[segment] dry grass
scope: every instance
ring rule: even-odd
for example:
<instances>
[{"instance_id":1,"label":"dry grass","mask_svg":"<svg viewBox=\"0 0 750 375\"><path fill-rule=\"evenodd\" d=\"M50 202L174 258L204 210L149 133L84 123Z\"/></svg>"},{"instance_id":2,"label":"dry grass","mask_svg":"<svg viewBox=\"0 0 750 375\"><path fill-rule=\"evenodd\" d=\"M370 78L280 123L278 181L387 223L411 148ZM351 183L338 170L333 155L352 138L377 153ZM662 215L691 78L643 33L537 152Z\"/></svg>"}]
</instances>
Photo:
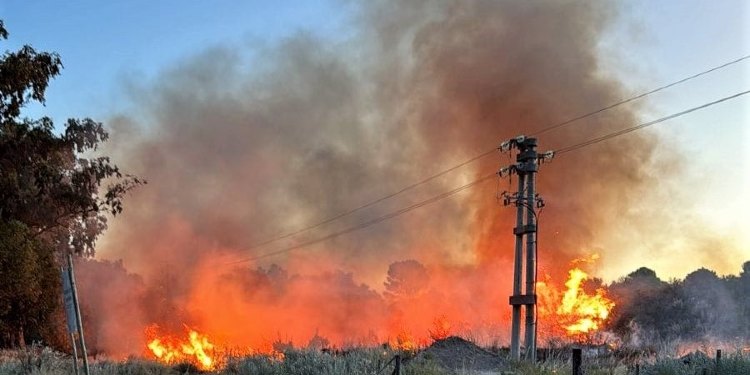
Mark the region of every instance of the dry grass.
<instances>
[{"instance_id":1,"label":"dry grass","mask_svg":"<svg viewBox=\"0 0 750 375\"><path fill-rule=\"evenodd\" d=\"M228 358L224 367L209 374L234 375L374 375L392 374L393 364L385 365L395 353L381 348L352 349L346 353L332 354L308 350L291 350L286 352L283 360L260 356ZM704 368L707 375L750 375L750 354L738 352L724 356L718 367L715 359L700 355L694 356L687 363L682 359L664 356L640 360L640 375L688 375L703 374ZM67 375L73 373L72 360L70 356L52 351L48 348L33 346L25 350L13 351L0 351L0 374L15 375ZM130 359L126 361L94 361L91 365L91 375L177 375L202 373L193 367L184 365L170 366L143 359ZM457 375L499 375L503 374L526 375L549 375L570 374L572 369L565 353L560 352L535 365L524 363L511 364L508 369L481 372L459 371ZM621 362L610 356L584 359L584 370L586 375L635 375L635 365ZM434 363L423 360L404 361L402 374L413 375L444 375L451 374Z\"/></svg>"}]
</instances>

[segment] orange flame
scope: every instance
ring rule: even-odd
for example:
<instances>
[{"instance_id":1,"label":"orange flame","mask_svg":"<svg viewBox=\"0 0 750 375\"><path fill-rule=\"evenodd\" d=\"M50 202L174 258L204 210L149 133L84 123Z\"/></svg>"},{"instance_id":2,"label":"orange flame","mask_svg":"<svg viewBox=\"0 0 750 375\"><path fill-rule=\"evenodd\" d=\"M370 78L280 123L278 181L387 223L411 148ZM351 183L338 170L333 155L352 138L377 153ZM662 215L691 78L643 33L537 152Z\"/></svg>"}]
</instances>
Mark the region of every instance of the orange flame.
<instances>
[{"instance_id":1,"label":"orange flame","mask_svg":"<svg viewBox=\"0 0 750 375\"><path fill-rule=\"evenodd\" d=\"M214 350L215 346L209 341L207 336L201 334L194 330L189 329L187 340L179 340L173 337L168 336L152 338L147 344L147 348L150 349L155 358L165 363L169 364L183 362L188 362L193 364L203 370L212 370L216 368L215 354ZM153 325L147 329L147 336L155 336L159 326Z\"/></svg>"},{"instance_id":2,"label":"orange flame","mask_svg":"<svg viewBox=\"0 0 750 375\"><path fill-rule=\"evenodd\" d=\"M444 315L442 315L437 317L433 320L433 324L432 328L428 330L430 337L433 341L436 341L447 338L451 333L451 325L449 319Z\"/></svg>"},{"instance_id":3,"label":"orange flame","mask_svg":"<svg viewBox=\"0 0 750 375\"><path fill-rule=\"evenodd\" d=\"M565 323L565 328L570 335L578 335L587 333L598 330L603 322L607 319L615 303L606 296L605 290L601 288L597 289L594 295L587 294L582 287L582 283L589 278L587 273L578 268L575 268L569 271L569 277L565 284L567 290L564 292L561 303L557 310L557 315L560 316Z\"/></svg>"},{"instance_id":4,"label":"orange flame","mask_svg":"<svg viewBox=\"0 0 750 375\"><path fill-rule=\"evenodd\" d=\"M425 346L426 344L425 340L419 340L420 342L408 331L403 328L397 335L389 340L389 344L391 348L398 350L405 351L414 351L418 350L421 346Z\"/></svg>"},{"instance_id":5,"label":"orange flame","mask_svg":"<svg viewBox=\"0 0 750 375\"><path fill-rule=\"evenodd\" d=\"M147 339L146 346L155 359L167 364L190 363L202 370L209 371L219 369L229 355L234 356L262 355L277 361L281 361L285 358L283 353L275 349L273 344L268 342L258 348L248 347L241 348L235 347L229 348L217 345L209 340L208 336L186 326L187 339L180 339L168 334L159 334L159 325L153 324L146 328L145 332Z\"/></svg>"}]
</instances>

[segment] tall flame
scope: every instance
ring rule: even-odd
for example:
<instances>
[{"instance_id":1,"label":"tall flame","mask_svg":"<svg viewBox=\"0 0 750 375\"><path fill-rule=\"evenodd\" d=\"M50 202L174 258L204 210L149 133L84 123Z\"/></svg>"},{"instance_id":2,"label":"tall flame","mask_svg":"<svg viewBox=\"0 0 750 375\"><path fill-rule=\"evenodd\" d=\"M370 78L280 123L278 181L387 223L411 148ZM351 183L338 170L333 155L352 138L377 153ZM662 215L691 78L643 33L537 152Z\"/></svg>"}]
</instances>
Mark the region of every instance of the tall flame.
<instances>
[{"instance_id":1,"label":"tall flame","mask_svg":"<svg viewBox=\"0 0 750 375\"><path fill-rule=\"evenodd\" d=\"M615 303L606 296L606 291L602 288L598 288L594 295L589 295L582 287L582 283L590 276L579 268L573 268L569 273L569 277L565 284L567 289L563 295L561 303L557 310L557 314L566 322L565 328L569 334L574 335L583 334L598 330L603 322L607 319Z\"/></svg>"}]
</instances>

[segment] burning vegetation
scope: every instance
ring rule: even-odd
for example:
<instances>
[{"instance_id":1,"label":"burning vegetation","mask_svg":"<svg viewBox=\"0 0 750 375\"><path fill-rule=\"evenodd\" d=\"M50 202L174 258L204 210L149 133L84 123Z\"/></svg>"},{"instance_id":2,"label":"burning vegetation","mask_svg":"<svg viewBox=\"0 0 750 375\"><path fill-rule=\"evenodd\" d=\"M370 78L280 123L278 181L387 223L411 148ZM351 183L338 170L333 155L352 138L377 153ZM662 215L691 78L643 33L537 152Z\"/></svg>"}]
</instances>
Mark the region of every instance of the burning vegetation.
<instances>
[{"instance_id":1,"label":"burning vegetation","mask_svg":"<svg viewBox=\"0 0 750 375\"><path fill-rule=\"evenodd\" d=\"M610 3L572 2L361 2L357 7L358 33L343 44L302 32L247 58L239 51L220 47L199 54L145 84L130 86L135 112L112 118L114 146L110 149L126 169L150 181L148 187L134 192L127 209L101 242L100 254L109 259L124 259L119 265L91 260L81 265L81 294L99 350L119 356L147 353L166 362L188 359L205 369L217 365L216 354L229 348L271 354L275 343L298 347L390 346L412 351L453 334L489 345L508 345L512 259L512 215L494 202L499 184L484 184L367 229L330 236L497 170L499 158L482 158L377 204L363 207L363 202L391 194L445 166L456 165L508 138L618 102L628 93L599 59L599 36L618 13ZM621 283L590 288L594 281L581 267L567 267L568 262L601 245L612 233L651 233L654 229L639 218L668 222L679 210L662 211L642 194L658 173L661 180L678 171L679 158L666 146L656 152L657 136L635 133L605 146L591 146L597 157L571 152L540 174L537 187L548 203L539 221L539 268L549 276L539 285L541 339L560 337L575 340L610 329L635 341L646 321L635 300L654 297L629 295ZM582 141L593 128L602 134L637 122L639 106L621 106L540 138L540 146L553 149ZM634 260L642 255L637 244L624 241L615 250L629 249ZM677 292L661 280L656 294ZM613 262L614 252L602 251L602 261ZM160 326L158 335L143 329L154 324ZM698 253L704 250L685 246L684 254ZM677 223L670 231L691 233Z\"/></svg>"},{"instance_id":2,"label":"burning vegetation","mask_svg":"<svg viewBox=\"0 0 750 375\"><path fill-rule=\"evenodd\" d=\"M192 329L185 327L187 332L187 337L179 338L171 336L159 335L159 329L157 325L151 325L146 330L146 336L148 341L147 346L154 358L168 364L184 363L187 362L195 364L201 369L206 370L213 370L217 365L216 360L215 345L208 341L208 337Z\"/></svg>"},{"instance_id":3,"label":"burning vegetation","mask_svg":"<svg viewBox=\"0 0 750 375\"><path fill-rule=\"evenodd\" d=\"M569 277L565 284L566 289L560 302L560 306L556 310L557 314L561 321L572 321L571 324L562 323L567 332L572 335L584 334L599 330L609 316L612 309L615 305L613 301L606 297L606 292L604 288L597 288L595 294L591 295L587 294L582 287L582 283L589 277L587 273L578 268L575 268L569 271Z\"/></svg>"},{"instance_id":4,"label":"burning vegetation","mask_svg":"<svg viewBox=\"0 0 750 375\"><path fill-rule=\"evenodd\" d=\"M710 338L711 347L733 347L743 342L742 337L748 337L747 318L739 309L744 308L740 298L750 286L750 261L739 276L720 278L710 271L700 270L690 274L686 279L669 282L660 281L651 270L641 269L607 286L591 278L581 265L572 265L567 279L556 281L547 274L537 287L540 298L540 346L554 342L574 342L643 348L658 342L672 342L677 344L675 353L687 353L703 347L705 339ZM253 336L239 324L233 327L246 337L231 336L221 327L226 315L220 314L200 322L181 309L170 310L172 318L163 318L164 325L146 324L142 341L133 341L132 350L168 364L188 362L202 369L220 368L228 356L262 355L282 361L284 351L294 347L321 350L344 350L355 346L376 347L384 343L396 350L413 352L453 335L468 337L485 346L507 345L507 339L494 340L490 334L507 334L507 322L496 325L485 337L480 335L490 324L470 319L446 308L455 304L449 302L435 310L419 308L424 304L434 300L433 284L428 283L418 288L406 288L401 281L433 279L418 262L393 264L390 274L390 293L367 293L373 300L365 304L371 310L378 309L391 317L380 321L381 329L374 325L361 337L353 327L349 336L337 336L331 326L315 325L322 328L304 331L313 317L301 315L308 323L297 325L303 333L282 335L279 330L257 330ZM99 281L103 286L113 282L128 285L134 289L143 288L140 279L127 277L121 265L95 261L78 263L80 285L93 285L91 277L105 270L108 277ZM273 274L278 283L258 292L264 294L271 290L294 289L311 281L300 275L289 275L278 266L268 270L255 270L256 276ZM94 316L85 313L87 327L100 335L106 325ZM89 289L83 288L84 311L101 311L92 301ZM92 335L88 341L95 352L113 343ZM331 289L330 280L348 280L347 275L338 275L323 283L317 278L310 279L325 289ZM156 298L154 292L145 292L132 300ZM726 308L721 311L709 308L722 303ZM710 328L726 325L726 333ZM502 309L503 296L498 296L498 308ZM319 322L342 323L322 318ZM502 322L503 314L497 314L496 319ZM264 306L258 305L256 311L263 311ZM250 324L253 320L245 320L242 324ZM136 316L144 313L132 310Z\"/></svg>"},{"instance_id":5,"label":"burning vegetation","mask_svg":"<svg viewBox=\"0 0 750 375\"><path fill-rule=\"evenodd\" d=\"M479 184L446 200L446 191L497 170L498 158L475 157L502 141L622 100L628 92L601 63L599 36L618 13L611 3L599 2L363 2L356 6L357 31L350 41L332 41L304 32L246 55L229 48L216 48L187 59L143 86L131 85L134 112L112 118L114 144L109 150L124 168L149 181L148 187L134 192L123 214L120 198L142 180L129 177L110 187L104 201L84 199L84 217L70 216L65 225L49 222L31 230L15 222L24 215L8 214L16 203L38 201L48 157L39 159L40 173L9 172L6 186L15 186L20 174L29 188L3 206L4 256L8 264L18 261L17 288L3 295L6 306L15 306L22 293L49 321L55 306L36 299L56 285L53 250L37 254L28 240L54 226L54 243L93 255L95 242L108 223L98 211L106 207L119 218L96 248L103 260L77 259L81 311L90 351L115 357L144 356L170 365L189 363L203 370L222 369L229 354L282 360L291 347L333 351L365 346L413 353L431 344L453 343L484 358L487 353L452 336L467 337L484 346L506 346L508 341L512 259L512 216L493 202L501 184ZM646 268L606 285L577 263L563 266L592 249L611 243L614 249L601 253L604 262L627 250L637 260L644 250L626 233L650 235L667 244L675 233L693 237L678 208L665 212L642 194L657 176L663 180L680 171L680 159L655 136L636 133L611 144L591 146L597 157L572 152L545 171L536 185L549 204L539 219L539 267L546 275L538 284L540 345L553 341L600 343L599 338L613 333L622 345L640 345L661 340L750 340L750 261L738 276L722 276L703 268L681 280L663 281ZM105 157L91 161L77 157L108 137L100 124L70 122L62 164L79 164L82 197L92 198L103 180L122 175ZM638 105L615 107L538 140L552 150L579 142L595 130L604 134L639 121ZM4 343L24 344L27 328L37 330L16 307L4 313L15 330L4 329ZM32 219L56 208L42 205L27 212ZM701 245L685 245L682 254L703 254ZM37 133L51 133L52 125L40 120ZM71 179L65 173L49 177L51 183ZM81 189L64 186L54 198ZM653 221L674 223L655 232ZM459 167L424 179L445 166ZM692 243L707 243L698 233Z\"/></svg>"},{"instance_id":6,"label":"burning vegetation","mask_svg":"<svg viewBox=\"0 0 750 375\"><path fill-rule=\"evenodd\" d=\"M270 346L263 348L244 348L218 344L211 341L208 336L184 325L184 334L179 336L162 332L157 324L152 324L144 330L147 341L146 347L147 351L146 356L167 364L179 364L188 363L194 365L199 369L208 371L220 368L224 365L228 356L239 357L257 355L262 355L277 360L283 360L284 354Z\"/></svg>"},{"instance_id":7,"label":"burning vegetation","mask_svg":"<svg viewBox=\"0 0 750 375\"><path fill-rule=\"evenodd\" d=\"M590 337L603 329L614 303L606 295L604 288L598 288L593 294L588 294L581 285L589 276L579 268L574 268L569 271L569 279L561 286L547 281L543 286L549 295L554 295L557 300L546 300L547 311L551 311L555 314L543 314L542 318L551 322L556 326L554 332L565 332L566 339L574 341L585 341ZM275 348L283 341L277 338L275 345L266 341L263 345L249 346L233 346L221 345L214 341L206 334L182 324L182 332L166 332L157 325L153 324L147 327L145 331L146 344L148 356L167 364L190 363L201 369L210 370L218 368L228 353L236 356L247 355L266 355L283 360L283 353ZM452 320L448 315L437 312L428 313L420 312L421 315L414 317L421 319L425 316L432 316L430 325L422 325L426 329L418 330L413 326L403 325L406 320L399 320L402 324L392 331L387 330L370 338L371 342L360 342L332 341L319 335L317 329L308 342L291 339L287 347L295 346L322 349L344 348L348 345L363 346L376 346L385 341L392 349L407 352L415 352L455 334L470 335L476 327L466 320ZM401 304L421 303L414 294L420 295L412 289L412 297L404 296L403 291L399 292L399 299L392 295L388 298ZM407 262L394 266L399 270L405 264L419 275L423 269L417 262ZM399 284L398 288L406 287L396 280L396 272L392 272L391 285ZM394 285L391 289L392 294L396 292ZM553 338L548 336L541 340Z\"/></svg>"}]
</instances>

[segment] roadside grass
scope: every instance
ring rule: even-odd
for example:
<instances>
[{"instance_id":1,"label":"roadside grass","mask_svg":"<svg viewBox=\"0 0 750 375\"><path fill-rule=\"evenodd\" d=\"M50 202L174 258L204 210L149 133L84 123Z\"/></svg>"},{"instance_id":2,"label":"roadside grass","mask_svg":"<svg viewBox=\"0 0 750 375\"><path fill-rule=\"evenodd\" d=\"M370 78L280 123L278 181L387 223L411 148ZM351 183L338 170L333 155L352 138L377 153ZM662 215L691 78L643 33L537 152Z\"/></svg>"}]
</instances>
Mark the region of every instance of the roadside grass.
<instances>
[{"instance_id":1,"label":"roadside grass","mask_svg":"<svg viewBox=\"0 0 750 375\"><path fill-rule=\"evenodd\" d=\"M90 364L91 375L176 375L199 374L237 375L390 375L393 371L393 363L388 363L397 352L381 348L359 348L336 353L329 353L312 350L286 350L282 359L262 355L241 357L230 357L225 359L222 369L211 372L202 372L189 365L167 365L144 359L133 358L123 361L95 360ZM704 355L693 355L689 359L661 356L639 359L638 374L644 375L750 375L750 353L738 352L725 355L717 365L715 359ZM71 356L37 346L32 346L26 350L0 351L0 374L15 375L66 375L74 373ZM548 356L544 361L533 365L524 362L510 363L508 368L490 372L458 371L457 375L499 375L503 374L524 375L562 375L571 373L571 367L567 354L562 351ZM584 375L636 375L635 363L625 363L611 356L600 356L593 358L585 358L583 362ZM452 373L441 368L432 360L409 360L407 355L402 365L402 375L447 375Z\"/></svg>"}]
</instances>

